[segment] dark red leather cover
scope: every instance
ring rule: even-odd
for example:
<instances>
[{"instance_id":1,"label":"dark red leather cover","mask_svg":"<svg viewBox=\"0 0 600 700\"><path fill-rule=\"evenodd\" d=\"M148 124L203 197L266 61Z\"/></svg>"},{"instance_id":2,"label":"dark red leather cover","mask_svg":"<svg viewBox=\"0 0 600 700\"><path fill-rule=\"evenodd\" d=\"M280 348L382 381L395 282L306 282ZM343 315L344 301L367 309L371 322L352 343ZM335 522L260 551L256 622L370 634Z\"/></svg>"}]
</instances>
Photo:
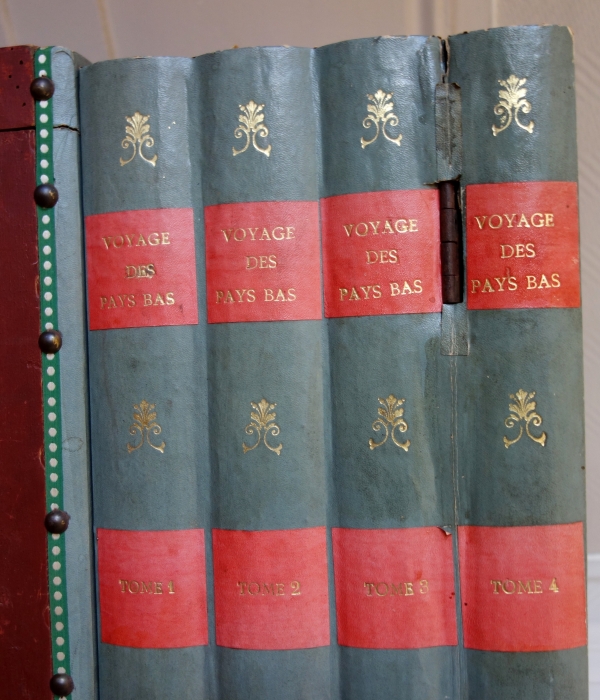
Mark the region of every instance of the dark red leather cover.
<instances>
[{"instance_id":1,"label":"dark red leather cover","mask_svg":"<svg viewBox=\"0 0 600 700\"><path fill-rule=\"evenodd\" d=\"M584 537L582 522L568 524L521 527L491 527L459 526L459 541L464 637L464 647L482 650L516 652L552 651L587 645Z\"/></svg>"},{"instance_id":2,"label":"dark red leather cover","mask_svg":"<svg viewBox=\"0 0 600 700\"><path fill-rule=\"evenodd\" d=\"M40 331L40 313L36 211L33 196L35 185L35 133L32 129L0 133L0 297L3 301L0 317L0 510L4 524L0 529L0 660L1 696L8 698L51 698L48 683L52 673L48 604L47 535L44 527L45 505L45 477L43 459L43 433L41 360L37 342ZM14 58L22 55L23 65L18 62L22 92L28 94L31 72L27 75L25 68L29 49L10 52L5 49L0 52L0 74L15 68ZM0 122L6 126L12 109L10 100L0 111Z\"/></svg>"},{"instance_id":3,"label":"dark red leather cover","mask_svg":"<svg viewBox=\"0 0 600 700\"><path fill-rule=\"evenodd\" d=\"M333 529L333 542L338 642L345 646L379 649L409 649L457 644L456 605L454 581L452 537L437 527L400 529Z\"/></svg>"},{"instance_id":4,"label":"dark red leather cover","mask_svg":"<svg viewBox=\"0 0 600 700\"><path fill-rule=\"evenodd\" d=\"M134 531L97 529L101 638L102 642L115 645L142 648L175 648L204 645L208 644L205 549L204 530L150 531Z\"/></svg>"},{"instance_id":5,"label":"dark red leather cover","mask_svg":"<svg viewBox=\"0 0 600 700\"><path fill-rule=\"evenodd\" d=\"M580 307L580 293L578 212L577 183L548 181L470 185L466 187L467 210L467 301L469 309L498 309Z\"/></svg>"},{"instance_id":6,"label":"dark red leather cover","mask_svg":"<svg viewBox=\"0 0 600 700\"><path fill-rule=\"evenodd\" d=\"M326 317L360 316L388 314L441 312L441 291L439 213L439 195L436 189L419 190L383 191L334 196L320 200L323 232L323 262Z\"/></svg>"},{"instance_id":7,"label":"dark red leather cover","mask_svg":"<svg viewBox=\"0 0 600 700\"><path fill-rule=\"evenodd\" d=\"M33 128L35 123L35 104L30 92L30 85L34 76L34 61L35 47L30 46L0 47L0 102L2 106L0 110L0 130Z\"/></svg>"},{"instance_id":8,"label":"dark red leather cover","mask_svg":"<svg viewBox=\"0 0 600 700\"><path fill-rule=\"evenodd\" d=\"M317 203L308 201L286 201L282 202L255 202L224 204L205 207L207 303L209 323L320 319L322 315L319 239L319 216Z\"/></svg>"},{"instance_id":9,"label":"dark red leather cover","mask_svg":"<svg viewBox=\"0 0 600 700\"><path fill-rule=\"evenodd\" d=\"M324 646L330 643L326 534L324 526L294 530L252 531L213 530L213 543L216 637L217 645L242 649L296 649Z\"/></svg>"},{"instance_id":10,"label":"dark red leather cover","mask_svg":"<svg viewBox=\"0 0 600 700\"><path fill-rule=\"evenodd\" d=\"M90 330L150 326L189 325L198 323L198 313L193 212L191 208L136 210L86 216L86 240L89 322Z\"/></svg>"}]
</instances>

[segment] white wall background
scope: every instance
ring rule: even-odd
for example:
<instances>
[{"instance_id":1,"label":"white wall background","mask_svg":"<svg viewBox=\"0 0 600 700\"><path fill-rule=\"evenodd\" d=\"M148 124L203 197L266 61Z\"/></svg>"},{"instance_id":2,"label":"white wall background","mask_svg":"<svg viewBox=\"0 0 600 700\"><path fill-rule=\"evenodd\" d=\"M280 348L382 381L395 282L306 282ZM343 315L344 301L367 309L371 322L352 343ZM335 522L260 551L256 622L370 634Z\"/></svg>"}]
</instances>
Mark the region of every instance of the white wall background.
<instances>
[{"instance_id":1,"label":"white wall background","mask_svg":"<svg viewBox=\"0 0 600 700\"><path fill-rule=\"evenodd\" d=\"M600 56L598 41L600 30L600 0L167 0L0 0L0 44L65 45L93 60L140 55L194 55L237 46L289 44L315 46L345 39L386 34L448 34L494 26L518 24L568 24L575 32L577 83L584 333L588 498L588 544L591 554L589 562L590 686L593 700L600 700L600 351L600 276L600 194L596 194L600 181Z\"/></svg>"}]
</instances>

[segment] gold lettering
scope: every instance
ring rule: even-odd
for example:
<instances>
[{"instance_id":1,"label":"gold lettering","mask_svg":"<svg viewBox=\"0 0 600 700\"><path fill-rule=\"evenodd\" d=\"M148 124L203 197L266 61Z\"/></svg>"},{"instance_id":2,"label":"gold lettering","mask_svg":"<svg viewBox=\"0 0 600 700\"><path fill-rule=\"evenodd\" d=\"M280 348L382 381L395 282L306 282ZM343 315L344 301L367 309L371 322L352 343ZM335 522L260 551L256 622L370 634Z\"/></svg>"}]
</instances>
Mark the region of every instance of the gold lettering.
<instances>
[{"instance_id":1,"label":"gold lettering","mask_svg":"<svg viewBox=\"0 0 600 700\"><path fill-rule=\"evenodd\" d=\"M559 589L556 578L553 578L551 583L548 590L556 593L559 593Z\"/></svg>"},{"instance_id":2,"label":"gold lettering","mask_svg":"<svg viewBox=\"0 0 600 700\"><path fill-rule=\"evenodd\" d=\"M508 579L504 581L501 583L502 591L506 594L512 594L514 593L516 589L516 585L514 581ZM508 584L512 584L512 590L508 590Z\"/></svg>"},{"instance_id":3,"label":"gold lettering","mask_svg":"<svg viewBox=\"0 0 600 700\"><path fill-rule=\"evenodd\" d=\"M481 231L484 227L485 223L487 219L487 216L481 216L483 217L474 216Z\"/></svg>"},{"instance_id":4,"label":"gold lettering","mask_svg":"<svg viewBox=\"0 0 600 700\"><path fill-rule=\"evenodd\" d=\"M301 595L301 589L300 582L296 581L292 581L291 584L291 588L292 590L291 595L294 596Z\"/></svg>"},{"instance_id":5,"label":"gold lettering","mask_svg":"<svg viewBox=\"0 0 600 700\"><path fill-rule=\"evenodd\" d=\"M126 580L119 580L119 584L121 585L121 592L123 592L123 594L126 590L128 585L128 581Z\"/></svg>"},{"instance_id":6,"label":"gold lettering","mask_svg":"<svg viewBox=\"0 0 600 700\"><path fill-rule=\"evenodd\" d=\"M540 280L538 287L538 289L546 288L550 288L551 286L545 274L542 274Z\"/></svg>"},{"instance_id":7,"label":"gold lettering","mask_svg":"<svg viewBox=\"0 0 600 700\"><path fill-rule=\"evenodd\" d=\"M544 225L544 215L541 213L535 213L531 215L531 224L532 226L537 228L545 226ZM538 223L534 222L534 217L540 217L537 219Z\"/></svg>"},{"instance_id":8,"label":"gold lettering","mask_svg":"<svg viewBox=\"0 0 600 700\"><path fill-rule=\"evenodd\" d=\"M526 581L524 585L521 580L518 580L517 585L517 594L524 594L522 593L532 594L533 592L531 589L530 581Z\"/></svg>"},{"instance_id":9,"label":"gold lettering","mask_svg":"<svg viewBox=\"0 0 600 700\"><path fill-rule=\"evenodd\" d=\"M534 594L539 594L543 593L542 584L543 583L539 580L534 580Z\"/></svg>"},{"instance_id":10,"label":"gold lettering","mask_svg":"<svg viewBox=\"0 0 600 700\"><path fill-rule=\"evenodd\" d=\"M501 585L501 581L499 580L492 580L489 582L493 585L494 591L493 589L493 594L499 594L499 589Z\"/></svg>"},{"instance_id":11,"label":"gold lettering","mask_svg":"<svg viewBox=\"0 0 600 700\"><path fill-rule=\"evenodd\" d=\"M518 229L524 225L524 227L530 228L527 218L525 214L521 214L521 216L517 225Z\"/></svg>"},{"instance_id":12,"label":"gold lettering","mask_svg":"<svg viewBox=\"0 0 600 700\"><path fill-rule=\"evenodd\" d=\"M428 584L428 580L422 580L419 582L420 588L420 592L421 594L425 594L429 592Z\"/></svg>"},{"instance_id":13,"label":"gold lettering","mask_svg":"<svg viewBox=\"0 0 600 700\"><path fill-rule=\"evenodd\" d=\"M161 594L163 593L162 586L162 582L156 582L155 585L155 594Z\"/></svg>"},{"instance_id":14,"label":"gold lettering","mask_svg":"<svg viewBox=\"0 0 600 700\"><path fill-rule=\"evenodd\" d=\"M406 596L410 596L414 595L413 584L410 582L404 583L405 587L405 594Z\"/></svg>"},{"instance_id":15,"label":"gold lettering","mask_svg":"<svg viewBox=\"0 0 600 700\"><path fill-rule=\"evenodd\" d=\"M502 217L498 214L494 214L489 217L488 225L490 229L497 229L501 227L503 222L502 221ZM492 220L493 220L497 221L497 225L492 224Z\"/></svg>"},{"instance_id":16,"label":"gold lettering","mask_svg":"<svg viewBox=\"0 0 600 700\"><path fill-rule=\"evenodd\" d=\"M389 588L387 584L388 583L382 582L381 583L377 583L375 587L376 594L381 597L388 595ZM380 587L384 587L382 592L380 592Z\"/></svg>"}]
</instances>

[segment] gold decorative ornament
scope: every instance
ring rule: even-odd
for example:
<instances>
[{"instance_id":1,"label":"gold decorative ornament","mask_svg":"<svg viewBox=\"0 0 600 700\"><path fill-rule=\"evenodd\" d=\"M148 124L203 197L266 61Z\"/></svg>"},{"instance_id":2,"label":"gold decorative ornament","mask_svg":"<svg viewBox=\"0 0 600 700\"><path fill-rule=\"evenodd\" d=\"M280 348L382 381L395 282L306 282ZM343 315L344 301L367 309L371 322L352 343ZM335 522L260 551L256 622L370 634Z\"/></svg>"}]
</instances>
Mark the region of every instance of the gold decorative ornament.
<instances>
[{"instance_id":1,"label":"gold decorative ornament","mask_svg":"<svg viewBox=\"0 0 600 700\"><path fill-rule=\"evenodd\" d=\"M235 138L241 138L246 137L245 145L239 151L232 147L233 156L236 156L246 151L251 143L257 151L269 157L271 150L270 144L263 148L259 146L256 140L257 136L265 139L269 134L268 128L264 123L265 116L263 112L264 104L257 105L252 99L247 105L239 105L242 114L238 115L238 119L240 123L235 130L234 134Z\"/></svg>"},{"instance_id":2,"label":"gold decorative ornament","mask_svg":"<svg viewBox=\"0 0 600 700\"><path fill-rule=\"evenodd\" d=\"M500 126L492 125L492 131L494 136L503 131L512 123L513 119L518 126L529 133L532 133L535 125L532 120L526 126L519 121L518 113L528 114L532 108L531 103L526 99L527 89L522 86L527 82L527 78L519 78L513 74L506 80L497 80L504 89L499 90L499 101L494 108L494 113L500 117Z\"/></svg>"},{"instance_id":3,"label":"gold decorative ornament","mask_svg":"<svg viewBox=\"0 0 600 700\"><path fill-rule=\"evenodd\" d=\"M139 449L145 441L151 447L159 452L163 453L166 445L164 441L157 445L152 442L149 434L158 435L162 432L161 426L156 422L157 414L154 410L156 404L151 404L143 399L138 406L134 404L133 423L129 428L129 432L132 436L139 432L141 440L137 445L126 444L129 453Z\"/></svg>"},{"instance_id":4,"label":"gold decorative ornament","mask_svg":"<svg viewBox=\"0 0 600 700\"><path fill-rule=\"evenodd\" d=\"M525 432L531 440L545 447L547 435L544 431L540 436L534 436L530 431L529 427L530 423L537 427L541 426L543 418L536 411L536 402L532 401L536 392L529 393L520 388L519 391L508 396L516 403L509 404L510 415L505 420L505 427L512 428L519 425L519 434L513 441L504 435L503 439L506 449L520 440L524 433L523 422L525 425Z\"/></svg>"},{"instance_id":5,"label":"gold decorative ornament","mask_svg":"<svg viewBox=\"0 0 600 700\"><path fill-rule=\"evenodd\" d=\"M148 158L142 152L143 147L150 148L154 147L154 138L149 134L150 126L148 123L150 116L145 116L136 111L132 117L126 116L126 135L121 144L123 149L133 148L133 155L127 160L120 158L120 165L123 166L131 162L138 153L141 159L155 167L158 155Z\"/></svg>"},{"instance_id":6,"label":"gold decorative ornament","mask_svg":"<svg viewBox=\"0 0 600 700\"><path fill-rule=\"evenodd\" d=\"M395 432L397 430L403 433L407 431L408 427L407 422L403 419L404 409L402 406L406 399L398 399L391 393L386 399L378 398L378 400L381 405L378 409L379 418L374 421L372 425L372 429L377 432L384 430L385 434L381 441L377 442L371 438L369 442L370 449L372 450L384 444L390 436L396 446L407 452L411 443L409 439L404 442L400 442Z\"/></svg>"},{"instance_id":7,"label":"gold decorative ornament","mask_svg":"<svg viewBox=\"0 0 600 700\"><path fill-rule=\"evenodd\" d=\"M267 442L267 435L277 436L280 432L279 426L274 422L276 418L276 414L273 410L277 404L268 402L264 397L259 403L250 402L253 411L250 412L251 422L244 428L247 435L257 434L257 441L254 445L248 446L243 442L243 450L244 454L255 449L260 443L262 434L262 441L267 448L275 453L279 456L283 447L281 443L278 446L274 447Z\"/></svg>"},{"instance_id":8,"label":"gold decorative ornament","mask_svg":"<svg viewBox=\"0 0 600 700\"><path fill-rule=\"evenodd\" d=\"M372 126L376 126L376 132L373 138L369 140L361 137L361 146L363 149L376 141L380 133L389 141L399 146L401 145L402 135L400 134L396 137L391 136L386 130L386 126L396 126L400 123L398 117L393 113L394 105L392 98L394 93L387 93L380 89L374 95L367 94L368 100L373 103L367 105L368 114L363 121L363 127L367 129Z\"/></svg>"}]
</instances>

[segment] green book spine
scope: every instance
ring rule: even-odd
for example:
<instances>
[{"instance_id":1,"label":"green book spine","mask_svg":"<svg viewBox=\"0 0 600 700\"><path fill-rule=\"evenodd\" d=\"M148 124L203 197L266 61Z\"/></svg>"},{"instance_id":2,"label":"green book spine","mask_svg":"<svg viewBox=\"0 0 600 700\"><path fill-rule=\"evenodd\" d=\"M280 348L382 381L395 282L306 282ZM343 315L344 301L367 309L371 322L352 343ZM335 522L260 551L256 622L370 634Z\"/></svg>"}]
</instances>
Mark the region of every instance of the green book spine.
<instances>
[{"instance_id":1,"label":"green book spine","mask_svg":"<svg viewBox=\"0 0 600 700\"><path fill-rule=\"evenodd\" d=\"M333 454L333 552L341 697L350 700L419 699L455 697L457 642L452 462L449 458L451 386L447 363L441 352L441 320L440 225L436 139L436 86L442 78L441 41L426 37L382 37L344 42L318 49L323 163L321 198L325 310L328 321L330 358Z\"/></svg>"},{"instance_id":2,"label":"green book spine","mask_svg":"<svg viewBox=\"0 0 600 700\"><path fill-rule=\"evenodd\" d=\"M197 109L191 87L191 58L150 58L107 61L81 70L81 100L84 170L84 207L86 232L94 520L97 542L100 698L108 700L129 700L143 697L188 699L213 698L208 628L207 552L210 494L208 438L204 277L202 261L203 247L201 212L193 210L193 198L200 190L198 167L192 152L198 139Z\"/></svg>"},{"instance_id":3,"label":"green book spine","mask_svg":"<svg viewBox=\"0 0 600 700\"><path fill-rule=\"evenodd\" d=\"M466 249L466 298L469 356L456 358L459 550L463 625L465 698L501 700L517 697L587 699L584 524L585 515L582 356L577 201L576 126L572 38L568 28L549 26L501 28L450 37L449 81L458 85L462 95L463 170L461 179Z\"/></svg>"},{"instance_id":4,"label":"green book spine","mask_svg":"<svg viewBox=\"0 0 600 700\"><path fill-rule=\"evenodd\" d=\"M218 688L222 698L241 700L249 697L273 700L335 697L332 690L327 516L329 488L327 482L327 355L322 313L318 194L318 126L313 53L308 49L277 47L230 50L197 58L195 67L202 97L201 120L203 195L206 246L210 452L212 487L212 533Z\"/></svg>"}]
</instances>

